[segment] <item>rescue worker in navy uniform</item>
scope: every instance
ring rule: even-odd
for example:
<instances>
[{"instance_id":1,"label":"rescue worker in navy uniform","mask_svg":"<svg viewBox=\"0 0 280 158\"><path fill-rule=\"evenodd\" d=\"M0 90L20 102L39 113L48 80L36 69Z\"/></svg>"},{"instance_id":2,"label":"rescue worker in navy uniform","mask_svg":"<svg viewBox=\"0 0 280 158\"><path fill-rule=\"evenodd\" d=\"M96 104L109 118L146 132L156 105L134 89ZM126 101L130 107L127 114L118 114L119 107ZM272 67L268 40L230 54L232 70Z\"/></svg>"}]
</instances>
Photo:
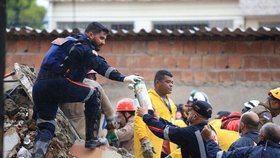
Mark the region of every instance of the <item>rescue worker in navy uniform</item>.
<instances>
[{"instance_id":1,"label":"rescue worker in navy uniform","mask_svg":"<svg viewBox=\"0 0 280 158\"><path fill-rule=\"evenodd\" d=\"M237 148L248 146L253 146L257 145L258 141L258 132L259 118L257 114L253 112L245 112L245 113L241 115L240 122L238 129L239 133L241 136L240 138L233 143L231 145L229 149L227 150L230 151L234 150Z\"/></svg>"},{"instance_id":2,"label":"rescue worker in navy uniform","mask_svg":"<svg viewBox=\"0 0 280 158\"><path fill-rule=\"evenodd\" d=\"M194 102L189 108L188 115L188 119L191 125L187 127L180 127L176 126L169 122L161 118L156 118L148 113L148 109L142 107L138 107L137 111L137 115L143 118L143 120L154 134L159 137L174 143L180 146L181 150L182 158L206 158L208 155L205 148L206 148L205 144L201 136L200 132L204 126L208 124L208 119L211 118L212 113L212 109L211 105L204 101L199 100ZM216 132L212 131L212 137L217 137L213 135Z\"/></svg>"},{"instance_id":3,"label":"rescue worker in navy uniform","mask_svg":"<svg viewBox=\"0 0 280 158\"><path fill-rule=\"evenodd\" d=\"M260 130L259 135L259 143L255 146L248 146L237 148L231 151L226 152L221 150L218 145L218 144L214 142L211 138L211 130L209 126L205 126L201 132L202 137L206 142L208 154L208 158L279 158L280 156L280 126L277 125L273 123L267 122L269 123L264 124Z\"/></svg>"},{"instance_id":4,"label":"rescue worker in navy uniform","mask_svg":"<svg viewBox=\"0 0 280 158\"><path fill-rule=\"evenodd\" d=\"M141 76L133 75L126 76L118 71L107 63L104 58L97 53L105 43L109 30L98 22L92 22L87 27L84 34L78 34L64 38L58 38L53 41L51 47L46 54L43 60L36 80L33 87L34 114L38 128L35 140L34 151L34 156L43 158L54 135L56 123L55 119L58 108L58 104L72 102L85 102L86 137L85 147L88 148L93 149L106 143L104 141L97 137L100 117L101 113L100 96L98 89L82 83L88 72L92 69L109 79L122 82L135 83L135 80L139 80L143 79Z\"/></svg>"}]
</instances>

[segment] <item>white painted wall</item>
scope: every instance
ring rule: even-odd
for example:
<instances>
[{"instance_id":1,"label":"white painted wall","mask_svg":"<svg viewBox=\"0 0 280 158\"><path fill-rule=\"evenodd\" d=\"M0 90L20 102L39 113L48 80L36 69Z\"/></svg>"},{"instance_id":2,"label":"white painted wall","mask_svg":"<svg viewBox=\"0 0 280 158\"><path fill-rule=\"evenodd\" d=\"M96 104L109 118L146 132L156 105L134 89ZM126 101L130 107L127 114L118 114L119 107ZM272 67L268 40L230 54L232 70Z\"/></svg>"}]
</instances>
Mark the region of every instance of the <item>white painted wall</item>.
<instances>
[{"instance_id":1,"label":"white painted wall","mask_svg":"<svg viewBox=\"0 0 280 158\"><path fill-rule=\"evenodd\" d=\"M50 29L56 29L56 22L71 22L74 18L76 21L89 22L93 21L110 22L134 22L135 30L137 31L144 28L148 31L152 28L152 21L197 21L220 20L233 20L234 27L243 27L244 23L244 20L240 13L238 1L229 1L225 2L217 1L190 1L186 2L175 2L177 3L169 2L101 2L76 2L74 8L71 2L59 2L51 3L52 10L53 14L51 15L49 24Z\"/></svg>"},{"instance_id":2,"label":"white painted wall","mask_svg":"<svg viewBox=\"0 0 280 158\"><path fill-rule=\"evenodd\" d=\"M271 22L280 23L280 13L279 15L267 16L250 16L246 17L246 19L245 24L246 28L251 27L258 28L260 27L260 23L269 23ZM279 9L280 11L280 8Z\"/></svg>"}]
</instances>

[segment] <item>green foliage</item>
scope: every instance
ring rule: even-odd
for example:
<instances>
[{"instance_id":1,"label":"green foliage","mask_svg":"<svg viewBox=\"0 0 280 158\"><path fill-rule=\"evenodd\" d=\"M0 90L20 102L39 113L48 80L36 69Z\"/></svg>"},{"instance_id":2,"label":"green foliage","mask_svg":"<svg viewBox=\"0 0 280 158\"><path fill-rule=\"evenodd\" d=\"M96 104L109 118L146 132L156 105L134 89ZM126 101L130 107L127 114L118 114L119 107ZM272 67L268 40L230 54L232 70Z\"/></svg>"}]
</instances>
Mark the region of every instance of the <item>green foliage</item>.
<instances>
[{"instance_id":1,"label":"green foliage","mask_svg":"<svg viewBox=\"0 0 280 158\"><path fill-rule=\"evenodd\" d=\"M46 9L43 7L36 4L35 0L8 0L7 3L7 27L19 27L28 26L34 28L42 28L43 26L43 21L46 13Z\"/></svg>"}]
</instances>

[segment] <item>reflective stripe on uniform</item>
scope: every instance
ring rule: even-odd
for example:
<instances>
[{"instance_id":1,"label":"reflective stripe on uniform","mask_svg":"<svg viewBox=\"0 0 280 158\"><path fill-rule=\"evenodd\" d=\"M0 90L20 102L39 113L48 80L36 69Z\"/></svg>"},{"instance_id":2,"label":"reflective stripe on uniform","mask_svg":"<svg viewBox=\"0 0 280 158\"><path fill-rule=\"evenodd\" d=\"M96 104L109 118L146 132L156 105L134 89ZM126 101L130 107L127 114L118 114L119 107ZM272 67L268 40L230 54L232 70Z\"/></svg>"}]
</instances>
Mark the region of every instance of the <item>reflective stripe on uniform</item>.
<instances>
[{"instance_id":1,"label":"reflective stripe on uniform","mask_svg":"<svg viewBox=\"0 0 280 158\"><path fill-rule=\"evenodd\" d=\"M115 68L111 67L110 67L106 70L105 75L106 76L104 77L109 78L111 72L115 70Z\"/></svg>"},{"instance_id":2,"label":"reflective stripe on uniform","mask_svg":"<svg viewBox=\"0 0 280 158\"><path fill-rule=\"evenodd\" d=\"M92 53L97 56L98 56L98 53L94 50L92 50Z\"/></svg>"},{"instance_id":3,"label":"reflective stripe on uniform","mask_svg":"<svg viewBox=\"0 0 280 158\"><path fill-rule=\"evenodd\" d=\"M217 152L216 158L222 158L223 152L224 151L221 151Z\"/></svg>"},{"instance_id":4,"label":"reflective stripe on uniform","mask_svg":"<svg viewBox=\"0 0 280 158\"><path fill-rule=\"evenodd\" d=\"M70 80L72 79L66 78L68 81L74 84L85 87L90 88L90 90L88 94L82 102L83 102L87 101L94 92L95 89L96 91L96 87L93 87L89 85L74 81Z\"/></svg>"},{"instance_id":5,"label":"reflective stripe on uniform","mask_svg":"<svg viewBox=\"0 0 280 158\"><path fill-rule=\"evenodd\" d=\"M36 122L37 124L37 125L41 123L47 123L45 122L49 123L54 124L52 125L56 126L56 121L54 120L46 120L39 118L38 118Z\"/></svg>"},{"instance_id":6,"label":"reflective stripe on uniform","mask_svg":"<svg viewBox=\"0 0 280 158\"><path fill-rule=\"evenodd\" d=\"M169 127L168 124L165 128L163 133L164 139L170 141L169 134Z\"/></svg>"},{"instance_id":7,"label":"reflective stripe on uniform","mask_svg":"<svg viewBox=\"0 0 280 158\"><path fill-rule=\"evenodd\" d=\"M66 38L57 38L50 43L57 45L62 45L69 40Z\"/></svg>"},{"instance_id":8,"label":"reflective stripe on uniform","mask_svg":"<svg viewBox=\"0 0 280 158\"><path fill-rule=\"evenodd\" d=\"M94 92L93 88L92 90L91 88L88 94L82 102L86 102L91 96Z\"/></svg>"},{"instance_id":9,"label":"reflective stripe on uniform","mask_svg":"<svg viewBox=\"0 0 280 158\"><path fill-rule=\"evenodd\" d=\"M69 54L73 51L75 50L75 45L74 45L70 48L69 53ZM69 57L67 55L64 60L65 60Z\"/></svg>"},{"instance_id":10,"label":"reflective stripe on uniform","mask_svg":"<svg viewBox=\"0 0 280 158\"><path fill-rule=\"evenodd\" d=\"M201 134L199 130L197 130L196 132L195 130L195 135L198 142L199 147L200 155L201 158L207 158L206 155L205 148L203 140L201 136Z\"/></svg>"}]
</instances>

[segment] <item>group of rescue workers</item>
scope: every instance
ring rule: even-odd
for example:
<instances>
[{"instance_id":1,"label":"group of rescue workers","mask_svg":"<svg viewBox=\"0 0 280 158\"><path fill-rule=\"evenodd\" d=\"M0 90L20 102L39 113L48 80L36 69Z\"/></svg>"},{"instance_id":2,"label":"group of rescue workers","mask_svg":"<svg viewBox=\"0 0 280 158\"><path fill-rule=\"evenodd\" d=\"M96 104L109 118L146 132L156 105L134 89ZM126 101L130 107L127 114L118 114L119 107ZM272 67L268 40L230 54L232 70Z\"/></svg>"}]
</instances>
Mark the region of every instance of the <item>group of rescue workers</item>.
<instances>
[{"instance_id":1,"label":"group of rescue workers","mask_svg":"<svg viewBox=\"0 0 280 158\"><path fill-rule=\"evenodd\" d=\"M123 98L117 103L115 111L102 87L96 80L97 73L111 80L135 84L137 80L145 79L138 75L124 75L108 64L104 58L97 53L105 43L109 30L98 22L92 22L87 27L84 33L77 34L63 38L55 39L45 56L33 88L34 113L33 117L36 121L38 127L34 147L34 157L43 158L45 155L54 135L56 123L55 118L59 107L69 119L81 138L85 140L85 147L91 149L108 143L113 146L125 148L132 155L137 158L207 158L221 157L225 158L246 157L280 157L280 127L272 122L272 118L280 114L280 88L270 90L267 99L264 103L254 100L245 103L241 113L222 111L218 112L214 120L210 121L212 114L212 107L206 94L201 91L193 90L185 105L176 106L170 97L173 86L173 74L167 70L160 70L156 72L154 79L154 87L148 90L154 113L150 115L146 106L135 106L135 99Z\"/></svg>"}]
</instances>

